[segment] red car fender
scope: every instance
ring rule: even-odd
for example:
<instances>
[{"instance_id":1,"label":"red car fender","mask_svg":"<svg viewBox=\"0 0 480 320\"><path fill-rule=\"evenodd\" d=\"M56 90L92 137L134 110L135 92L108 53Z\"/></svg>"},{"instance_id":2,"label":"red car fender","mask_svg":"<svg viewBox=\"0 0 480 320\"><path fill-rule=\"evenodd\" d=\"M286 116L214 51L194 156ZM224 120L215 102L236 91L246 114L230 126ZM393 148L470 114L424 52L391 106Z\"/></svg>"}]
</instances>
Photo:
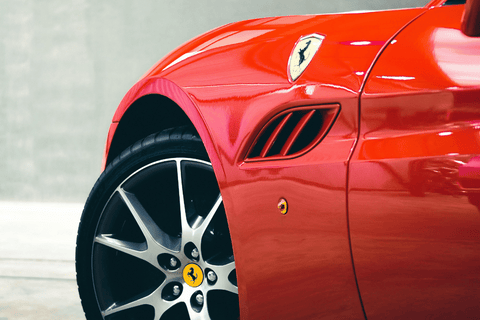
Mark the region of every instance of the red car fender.
<instances>
[{"instance_id":1,"label":"red car fender","mask_svg":"<svg viewBox=\"0 0 480 320\"><path fill-rule=\"evenodd\" d=\"M263 92L263 97L274 91L293 89L315 84L324 91L320 98L313 100L306 94L306 103L338 103L342 96L358 95L373 61L392 35L407 23L425 11L425 9L414 9L371 13L376 18L369 18L370 14L347 14L323 16L286 17L281 23L275 19L260 19L224 26L196 38L159 62L136 84L132 87L121 102L114 116L108 136L102 168L113 158L109 154L118 124L126 111L137 99L148 94L158 94L170 98L185 112L199 132L213 161L214 169L220 169L217 155L210 153L215 150L214 139L208 131L203 112L207 110L202 101L206 95L216 96L215 85L267 85L272 86ZM317 32L324 32L328 35L320 51L301 77L294 83L289 82L286 72L287 61L293 47L299 36ZM233 42L224 49L219 47L219 42L228 40L232 32L255 27L263 23L274 23L265 42L251 45L252 49L245 51L237 46ZM296 105L279 98L276 104L273 100L254 117L265 117ZM213 79L210 75L227 70L234 73L238 70L248 70L248 77L233 74L229 79ZM213 42L214 49L204 50L197 55L190 52L196 48L204 48L203 43ZM246 101L251 98L246 91L236 90L233 95ZM288 32L291 22L299 30L282 37L282 32ZM368 25L389 24L380 30L370 30ZM157 82L164 78L169 82L169 86ZM343 25L343 29L337 32L337 24ZM356 25L362 25L362 30L355 31ZM230 68L234 64L240 64L238 69ZM271 52L275 52L276 58L272 59ZM217 97L224 100L225 94ZM260 127L251 129L256 132ZM272 67L265 67L269 62ZM340 96L338 91L345 91ZM195 72L184 72L191 69ZM235 160L242 162L241 158ZM301 25L305 23L307 27Z\"/></svg>"}]
</instances>

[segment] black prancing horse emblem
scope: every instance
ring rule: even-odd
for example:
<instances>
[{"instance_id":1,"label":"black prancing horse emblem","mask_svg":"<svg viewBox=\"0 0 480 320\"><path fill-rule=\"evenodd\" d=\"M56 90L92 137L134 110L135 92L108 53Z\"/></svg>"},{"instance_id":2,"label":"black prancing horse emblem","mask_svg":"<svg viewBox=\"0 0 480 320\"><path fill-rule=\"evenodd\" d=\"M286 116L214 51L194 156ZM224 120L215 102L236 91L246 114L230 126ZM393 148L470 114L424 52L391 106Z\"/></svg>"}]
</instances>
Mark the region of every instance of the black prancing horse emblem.
<instances>
[{"instance_id":1,"label":"black prancing horse emblem","mask_svg":"<svg viewBox=\"0 0 480 320\"><path fill-rule=\"evenodd\" d=\"M299 50L299 54L300 58L298 65L299 67L306 59L306 58L304 54L306 50L307 50L311 43L311 41L310 39L305 47L305 48Z\"/></svg>"},{"instance_id":2,"label":"black prancing horse emblem","mask_svg":"<svg viewBox=\"0 0 480 320\"><path fill-rule=\"evenodd\" d=\"M194 284L197 278L198 278L198 274L194 274L194 268L191 267L188 273L186 274L192 278L191 282L192 281Z\"/></svg>"}]
</instances>

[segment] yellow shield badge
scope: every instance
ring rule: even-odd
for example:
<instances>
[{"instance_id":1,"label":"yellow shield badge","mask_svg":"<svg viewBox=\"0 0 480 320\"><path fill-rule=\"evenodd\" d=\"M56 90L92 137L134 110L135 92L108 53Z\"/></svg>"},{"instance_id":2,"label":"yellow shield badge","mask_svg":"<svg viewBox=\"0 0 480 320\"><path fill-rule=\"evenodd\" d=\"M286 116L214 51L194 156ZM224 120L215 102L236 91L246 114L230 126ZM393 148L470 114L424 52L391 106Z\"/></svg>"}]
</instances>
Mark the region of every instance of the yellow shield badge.
<instances>
[{"instance_id":1,"label":"yellow shield badge","mask_svg":"<svg viewBox=\"0 0 480 320\"><path fill-rule=\"evenodd\" d=\"M185 283L192 287L198 287L203 281L203 273L200 267L195 264L189 264L187 265L186 265L183 271L183 276Z\"/></svg>"},{"instance_id":2,"label":"yellow shield badge","mask_svg":"<svg viewBox=\"0 0 480 320\"><path fill-rule=\"evenodd\" d=\"M295 81L304 71L310 63L320 47L322 43L325 38L325 36L317 34L312 34L300 38L297 42L290 56L288 66L288 73L290 81Z\"/></svg>"}]
</instances>

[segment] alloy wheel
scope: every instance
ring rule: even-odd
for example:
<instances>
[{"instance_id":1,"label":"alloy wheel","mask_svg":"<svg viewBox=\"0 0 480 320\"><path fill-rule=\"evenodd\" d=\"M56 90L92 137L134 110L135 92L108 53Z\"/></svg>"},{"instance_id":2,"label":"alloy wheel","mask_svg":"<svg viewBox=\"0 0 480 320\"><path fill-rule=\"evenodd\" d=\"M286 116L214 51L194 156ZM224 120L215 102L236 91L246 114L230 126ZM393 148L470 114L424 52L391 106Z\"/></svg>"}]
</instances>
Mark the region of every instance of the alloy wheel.
<instances>
[{"instance_id":1,"label":"alloy wheel","mask_svg":"<svg viewBox=\"0 0 480 320\"><path fill-rule=\"evenodd\" d=\"M232 246L221 195L210 163L194 158L168 158L145 165L119 184L104 207L96 228L91 253L93 286L99 308L104 319L199 319L238 319L238 291Z\"/></svg>"}]
</instances>

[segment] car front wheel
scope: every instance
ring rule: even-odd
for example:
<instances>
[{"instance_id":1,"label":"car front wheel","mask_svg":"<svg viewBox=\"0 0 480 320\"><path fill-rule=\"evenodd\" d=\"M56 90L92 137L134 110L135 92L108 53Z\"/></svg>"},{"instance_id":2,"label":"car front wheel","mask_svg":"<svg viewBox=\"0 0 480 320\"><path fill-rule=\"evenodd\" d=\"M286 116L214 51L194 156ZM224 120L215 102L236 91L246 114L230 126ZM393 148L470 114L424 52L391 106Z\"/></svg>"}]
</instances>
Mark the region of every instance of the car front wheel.
<instances>
[{"instance_id":1,"label":"car front wheel","mask_svg":"<svg viewBox=\"0 0 480 320\"><path fill-rule=\"evenodd\" d=\"M127 149L104 171L92 190L85 206L78 232L76 257L77 279L81 300L87 319L239 319L237 280L232 246L222 199L212 167L198 134L187 126L166 130L143 139Z\"/></svg>"}]
</instances>

